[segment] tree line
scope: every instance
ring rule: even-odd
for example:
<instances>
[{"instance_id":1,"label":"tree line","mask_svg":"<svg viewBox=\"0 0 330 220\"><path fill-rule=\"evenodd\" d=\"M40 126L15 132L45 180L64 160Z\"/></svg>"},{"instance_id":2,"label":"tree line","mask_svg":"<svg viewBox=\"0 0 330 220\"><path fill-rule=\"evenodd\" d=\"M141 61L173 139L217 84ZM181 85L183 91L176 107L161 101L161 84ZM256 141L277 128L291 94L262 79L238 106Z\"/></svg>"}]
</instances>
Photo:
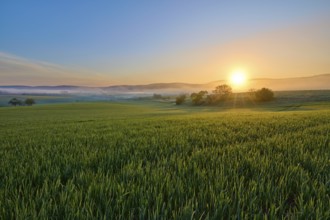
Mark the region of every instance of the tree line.
<instances>
[{"instance_id":1,"label":"tree line","mask_svg":"<svg viewBox=\"0 0 330 220\"><path fill-rule=\"evenodd\" d=\"M223 84L218 86L209 94L207 90L202 90L198 92L191 93L190 96L191 101L193 105L204 105L202 104L211 105L218 104L227 100L229 100L233 98L233 94L232 89L229 85L225 84ZM262 88L258 90L252 89L247 93L247 94L250 100L257 102L265 102L270 101L274 99L274 93L271 89L267 88ZM179 105L185 102L187 98L188 95L184 94L182 94L176 97L176 104Z\"/></svg>"},{"instance_id":2,"label":"tree line","mask_svg":"<svg viewBox=\"0 0 330 220\"><path fill-rule=\"evenodd\" d=\"M7 103L13 106L24 106L22 105L33 106L31 105L36 104L35 100L31 98L28 98L24 100L25 101L15 98L13 98Z\"/></svg>"}]
</instances>

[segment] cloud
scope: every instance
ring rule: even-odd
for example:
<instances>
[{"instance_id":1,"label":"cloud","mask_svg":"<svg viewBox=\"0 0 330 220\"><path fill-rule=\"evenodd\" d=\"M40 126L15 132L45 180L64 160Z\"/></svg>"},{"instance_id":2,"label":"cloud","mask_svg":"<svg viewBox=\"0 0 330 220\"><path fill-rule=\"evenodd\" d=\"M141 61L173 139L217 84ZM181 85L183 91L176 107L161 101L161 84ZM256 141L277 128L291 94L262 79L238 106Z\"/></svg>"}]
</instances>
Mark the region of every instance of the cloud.
<instances>
[{"instance_id":1,"label":"cloud","mask_svg":"<svg viewBox=\"0 0 330 220\"><path fill-rule=\"evenodd\" d=\"M165 51L161 51L150 56L133 56L128 59L115 57L104 57L102 62L93 67L98 71L83 69L71 69L60 65L23 58L0 51L0 85L18 84L31 85L57 85L68 84L75 85L106 86L116 84L138 84L158 82L186 82L197 83L225 79L232 70L239 68L246 69L251 78L260 77L280 78L287 77L308 76L318 74L329 73L330 69L329 59L330 55L330 34L329 25L330 17L326 16L302 23L289 24L283 27L270 28L266 31L259 32L231 39L225 42L207 42L184 49L178 48L171 48Z\"/></svg>"},{"instance_id":2,"label":"cloud","mask_svg":"<svg viewBox=\"0 0 330 220\"><path fill-rule=\"evenodd\" d=\"M24 85L60 85L64 84L77 85L101 85L107 82L110 82L109 77L104 74L101 74L93 71L85 70L74 70L58 65L46 62L33 60L28 59L10 54L2 52L0 52L0 73L1 79L0 84L3 85L21 84Z\"/></svg>"}]
</instances>

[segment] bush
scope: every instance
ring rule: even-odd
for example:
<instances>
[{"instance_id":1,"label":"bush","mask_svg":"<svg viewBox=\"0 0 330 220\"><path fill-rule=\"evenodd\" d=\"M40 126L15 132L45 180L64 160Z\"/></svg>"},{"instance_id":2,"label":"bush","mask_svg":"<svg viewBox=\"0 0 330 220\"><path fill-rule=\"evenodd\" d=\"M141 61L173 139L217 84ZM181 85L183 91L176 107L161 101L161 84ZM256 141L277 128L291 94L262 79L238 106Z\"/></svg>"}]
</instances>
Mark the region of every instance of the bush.
<instances>
[{"instance_id":1,"label":"bush","mask_svg":"<svg viewBox=\"0 0 330 220\"><path fill-rule=\"evenodd\" d=\"M180 96L176 97L176 105L179 105L185 102L186 96L185 94L181 94L183 95L178 95Z\"/></svg>"},{"instance_id":2,"label":"bush","mask_svg":"<svg viewBox=\"0 0 330 220\"><path fill-rule=\"evenodd\" d=\"M272 90L267 88L264 88L260 89L256 91L255 92L255 100L260 102L264 102L273 100L274 98L274 94Z\"/></svg>"}]
</instances>

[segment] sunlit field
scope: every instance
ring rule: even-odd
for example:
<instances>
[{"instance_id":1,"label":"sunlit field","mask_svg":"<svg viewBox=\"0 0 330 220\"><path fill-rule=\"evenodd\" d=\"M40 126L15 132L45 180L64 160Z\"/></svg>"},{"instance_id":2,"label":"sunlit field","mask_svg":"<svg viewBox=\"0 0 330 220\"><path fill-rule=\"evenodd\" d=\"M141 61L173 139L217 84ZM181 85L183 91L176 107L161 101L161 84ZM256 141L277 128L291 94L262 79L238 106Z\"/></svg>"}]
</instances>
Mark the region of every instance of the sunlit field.
<instances>
[{"instance_id":1,"label":"sunlit field","mask_svg":"<svg viewBox=\"0 0 330 220\"><path fill-rule=\"evenodd\" d=\"M329 145L330 131L330 109L328 105L314 104L307 110L275 111L268 109L244 109L228 110L212 107L177 107L168 103L142 104L132 102L128 103L84 103L43 105L28 107L8 107L0 108L0 156L0 219L213 219L248 219L268 217L295 219L330 219L330 149Z\"/></svg>"}]
</instances>

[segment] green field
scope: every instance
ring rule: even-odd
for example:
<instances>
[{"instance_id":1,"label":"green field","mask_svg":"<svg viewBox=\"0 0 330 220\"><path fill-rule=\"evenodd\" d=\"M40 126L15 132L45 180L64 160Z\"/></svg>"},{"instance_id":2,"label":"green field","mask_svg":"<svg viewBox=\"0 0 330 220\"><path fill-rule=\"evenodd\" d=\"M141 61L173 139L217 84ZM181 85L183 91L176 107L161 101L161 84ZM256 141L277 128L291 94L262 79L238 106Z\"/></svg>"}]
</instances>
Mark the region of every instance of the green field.
<instances>
[{"instance_id":1,"label":"green field","mask_svg":"<svg viewBox=\"0 0 330 220\"><path fill-rule=\"evenodd\" d=\"M214 107L175 106L171 103L141 103L133 101L125 103L86 103L39 105L28 107L0 107L0 219L195 219L260 219L264 218L311 219L330 219L330 107L328 102L300 105L296 108L269 105L250 109L245 108L233 109Z\"/></svg>"}]
</instances>

